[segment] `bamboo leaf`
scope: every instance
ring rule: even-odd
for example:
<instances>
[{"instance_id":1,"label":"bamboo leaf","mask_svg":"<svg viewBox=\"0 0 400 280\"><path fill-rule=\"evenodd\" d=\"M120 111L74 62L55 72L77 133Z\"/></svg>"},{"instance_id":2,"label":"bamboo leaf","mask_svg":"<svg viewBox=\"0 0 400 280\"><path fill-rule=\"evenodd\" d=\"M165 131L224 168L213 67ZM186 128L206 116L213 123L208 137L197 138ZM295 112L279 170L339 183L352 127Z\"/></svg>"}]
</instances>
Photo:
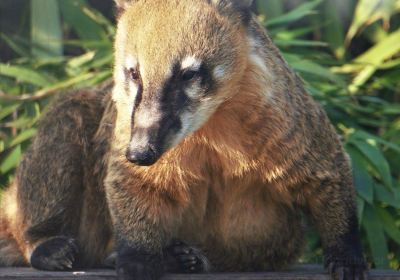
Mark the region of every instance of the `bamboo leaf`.
<instances>
[{"instance_id":1,"label":"bamboo leaf","mask_svg":"<svg viewBox=\"0 0 400 280\"><path fill-rule=\"evenodd\" d=\"M25 130L18 135L14 138L13 139L8 145L8 147L13 147L22 143L30 139L37 133L37 129L31 128L32 129Z\"/></svg>"},{"instance_id":2,"label":"bamboo leaf","mask_svg":"<svg viewBox=\"0 0 400 280\"><path fill-rule=\"evenodd\" d=\"M320 78L334 82L338 84L343 84L344 86L344 83L339 77L334 74L328 69L320 65L309 60L291 60L291 57L285 56L292 67L297 71L314 75Z\"/></svg>"},{"instance_id":3,"label":"bamboo leaf","mask_svg":"<svg viewBox=\"0 0 400 280\"><path fill-rule=\"evenodd\" d=\"M62 33L59 9L57 0L31 0L31 32L32 54L37 57L61 56L63 54Z\"/></svg>"},{"instance_id":4,"label":"bamboo leaf","mask_svg":"<svg viewBox=\"0 0 400 280\"><path fill-rule=\"evenodd\" d=\"M393 192L390 191L386 189L383 185L379 184L375 184L374 189L376 196L377 200L386 204L394 207L397 208L400 206L400 201Z\"/></svg>"},{"instance_id":5,"label":"bamboo leaf","mask_svg":"<svg viewBox=\"0 0 400 280\"><path fill-rule=\"evenodd\" d=\"M376 211L383 225L385 231L393 240L399 244L400 244L400 230L396 225L396 221L394 220L392 216L387 210L380 208L376 207Z\"/></svg>"},{"instance_id":6,"label":"bamboo leaf","mask_svg":"<svg viewBox=\"0 0 400 280\"><path fill-rule=\"evenodd\" d=\"M284 14L281 16L276 17L267 21L266 26L271 26L280 24L284 24L291 23L307 16L315 13L313 9L314 9L323 1L321 0L314 0L312 1L303 3L296 8L289 12Z\"/></svg>"},{"instance_id":7,"label":"bamboo leaf","mask_svg":"<svg viewBox=\"0 0 400 280\"><path fill-rule=\"evenodd\" d=\"M384 234L384 230L379 218L376 213L374 208L368 204L366 204L364 209L363 226L366 231L369 245L372 252L373 257L374 261L376 267L381 268L385 268L389 267L388 254L389 254L387 244L386 238Z\"/></svg>"},{"instance_id":8,"label":"bamboo leaf","mask_svg":"<svg viewBox=\"0 0 400 280\"><path fill-rule=\"evenodd\" d=\"M392 189L392 185L391 174L389 165L387 161L379 149L375 146L369 143L358 140L351 140L351 144L367 158L372 166L373 166L380 176L380 178L388 189Z\"/></svg>"},{"instance_id":9,"label":"bamboo leaf","mask_svg":"<svg viewBox=\"0 0 400 280\"><path fill-rule=\"evenodd\" d=\"M268 20L269 19L275 18L283 14L284 10L284 5L283 1L279 0L271 0L267 1L263 0L259 0L257 1L256 2L257 6L257 10L261 13L267 16Z\"/></svg>"},{"instance_id":10,"label":"bamboo leaf","mask_svg":"<svg viewBox=\"0 0 400 280\"><path fill-rule=\"evenodd\" d=\"M84 8L86 5L86 1L82 0L67 0L69 1L62 0L58 1L64 19L75 31L81 39L86 40L92 40L97 41L107 37L102 27L86 14L84 12Z\"/></svg>"},{"instance_id":11,"label":"bamboo leaf","mask_svg":"<svg viewBox=\"0 0 400 280\"><path fill-rule=\"evenodd\" d=\"M398 4L399 0L359 0L356 9L354 18L346 37L346 41L350 42L360 29L382 18L386 24L387 24L391 16L399 10Z\"/></svg>"},{"instance_id":12,"label":"bamboo leaf","mask_svg":"<svg viewBox=\"0 0 400 280\"><path fill-rule=\"evenodd\" d=\"M353 169L353 174L354 184L359 195L368 202L372 204L373 202L373 189L374 183L372 178L369 174L367 170L365 169L367 165L366 161L364 157L360 152L349 145L347 145L346 150L349 154L351 156L351 160Z\"/></svg>"},{"instance_id":13,"label":"bamboo leaf","mask_svg":"<svg viewBox=\"0 0 400 280\"><path fill-rule=\"evenodd\" d=\"M15 79L19 82L26 82L35 85L43 87L49 85L51 82L47 77L39 73L38 71L32 70L26 67L15 66L11 65L3 64L0 63L0 75L11 77Z\"/></svg>"},{"instance_id":14,"label":"bamboo leaf","mask_svg":"<svg viewBox=\"0 0 400 280\"><path fill-rule=\"evenodd\" d=\"M4 174L8 172L17 166L20 160L21 156L21 146L19 145L13 149L4 159L1 163L0 166L0 171L3 175Z\"/></svg>"},{"instance_id":15,"label":"bamboo leaf","mask_svg":"<svg viewBox=\"0 0 400 280\"><path fill-rule=\"evenodd\" d=\"M389 148L398 153L400 153L400 145L396 145L396 144L385 140L382 138L371 134L361 130L358 130L351 134L352 135L348 138L351 143L352 139L363 141L370 141L372 140L377 142Z\"/></svg>"},{"instance_id":16,"label":"bamboo leaf","mask_svg":"<svg viewBox=\"0 0 400 280\"><path fill-rule=\"evenodd\" d=\"M0 34L0 38L4 40L5 42L14 52L23 57L29 57L30 55L29 50L25 48L20 44L19 44L16 42L11 38L5 34Z\"/></svg>"},{"instance_id":17,"label":"bamboo leaf","mask_svg":"<svg viewBox=\"0 0 400 280\"><path fill-rule=\"evenodd\" d=\"M0 107L0 120L1 120L7 117L16 111L20 106L20 104L15 104L8 106L4 107Z\"/></svg>"},{"instance_id":18,"label":"bamboo leaf","mask_svg":"<svg viewBox=\"0 0 400 280\"><path fill-rule=\"evenodd\" d=\"M322 35L326 42L328 42L338 58L343 58L345 52L344 43L345 38L343 30L344 28L342 18L341 20L336 0L326 0L323 5L323 12L322 10L323 20L327 20L327 25L323 29L323 33Z\"/></svg>"},{"instance_id":19,"label":"bamboo leaf","mask_svg":"<svg viewBox=\"0 0 400 280\"><path fill-rule=\"evenodd\" d=\"M362 224L362 219L364 211L365 205L366 204L364 199L361 198L357 196L356 200L357 202L357 211L358 223L360 227Z\"/></svg>"}]
</instances>

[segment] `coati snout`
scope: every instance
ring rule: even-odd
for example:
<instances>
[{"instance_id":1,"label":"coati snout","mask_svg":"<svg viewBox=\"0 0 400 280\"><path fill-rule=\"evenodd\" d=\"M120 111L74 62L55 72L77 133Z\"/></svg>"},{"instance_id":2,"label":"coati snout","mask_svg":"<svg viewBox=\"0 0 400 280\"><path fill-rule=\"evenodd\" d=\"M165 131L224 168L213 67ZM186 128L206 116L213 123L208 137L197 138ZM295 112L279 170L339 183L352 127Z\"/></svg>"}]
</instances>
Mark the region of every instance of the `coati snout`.
<instances>
[{"instance_id":1,"label":"coati snout","mask_svg":"<svg viewBox=\"0 0 400 280\"><path fill-rule=\"evenodd\" d=\"M129 161L138 165L147 166L154 164L164 153L179 144L184 139L203 125L216 109L221 101L221 83L217 85L215 73L211 73L210 68L216 70L207 61L199 55L183 55L172 60L164 71L140 74L139 67L145 72L145 68L140 66L137 58L127 60L125 65L134 65L134 70L128 68L125 80L126 84L124 102L128 103L127 99L133 100L130 103L132 108L128 108L125 112L131 112L131 136L126 152L126 156Z\"/></svg>"},{"instance_id":2,"label":"coati snout","mask_svg":"<svg viewBox=\"0 0 400 280\"><path fill-rule=\"evenodd\" d=\"M126 154L126 158L131 162L138 165L143 166L149 166L155 163L159 157L158 156L154 148L149 144L150 145L133 147L128 147Z\"/></svg>"}]
</instances>

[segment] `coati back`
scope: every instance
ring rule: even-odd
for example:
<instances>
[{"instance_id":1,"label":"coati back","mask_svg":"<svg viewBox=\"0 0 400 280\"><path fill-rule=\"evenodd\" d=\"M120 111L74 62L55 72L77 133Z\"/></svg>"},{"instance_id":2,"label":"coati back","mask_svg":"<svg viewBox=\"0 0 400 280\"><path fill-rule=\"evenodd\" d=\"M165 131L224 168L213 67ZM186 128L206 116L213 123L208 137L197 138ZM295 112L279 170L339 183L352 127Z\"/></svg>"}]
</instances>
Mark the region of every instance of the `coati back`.
<instances>
[{"instance_id":1,"label":"coati back","mask_svg":"<svg viewBox=\"0 0 400 280\"><path fill-rule=\"evenodd\" d=\"M250 11L251 0L115 0L120 12L115 43L114 87L110 94L79 92L61 99L46 116L31 151L20 166L16 181L6 197L14 210L3 218L8 238L24 257L26 263L41 269L66 269L78 266L99 266L107 255L116 250L116 266L119 279L157 279L168 268L166 258L175 260L175 272L201 272L211 268L216 271L248 271L281 269L293 263L301 253L303 240L300 214L302 210L313 220L322 237L327 267L334 279L366 279L366 269L357 232L357 222L350 166L336 133L323 110L306 93L301 81L288 66L275 46ZM54 110L65 113L51 119ZM44 150L52 144L51 152ZM51 177L43 176L45 169Z\"/></svg>"}]
</instances>

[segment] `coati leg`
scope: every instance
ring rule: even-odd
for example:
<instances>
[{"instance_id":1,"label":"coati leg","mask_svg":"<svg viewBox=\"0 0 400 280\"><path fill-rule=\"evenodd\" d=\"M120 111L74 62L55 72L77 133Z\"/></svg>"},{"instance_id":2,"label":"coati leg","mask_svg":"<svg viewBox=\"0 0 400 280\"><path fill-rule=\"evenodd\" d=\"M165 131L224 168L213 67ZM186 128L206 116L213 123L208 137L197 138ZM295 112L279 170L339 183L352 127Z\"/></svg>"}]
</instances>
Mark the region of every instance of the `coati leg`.
<instances>
[{"instance_id":1,"label":"coati leg","mask_svg":"<svg viewBox=\"0 0 400 280\"><path fill-rule=\"evenodd\" d=\"M17 206L16 217L7 217L14 220L9 222L14 225L11 229L13 236L26 260L35 268L46 270L59 270L70 269L78 263L79 239L79 230L84 191L83 170L87 154L90 150L90 142L97 128L102 114L101 107L101 96L94 92L77 92L62 97L53 105L40 124L39 129L30 149L25 155L16 173L15 186L16 194L12 203Z\"/></svg>"},{"instance_id":2,"label":"coati leg","mask_svg":"<svg viewBox=\"0 0 400 280\"><path fill-rule=\"evenodd\" d=\"M314 221L321 236L324 249L325 260L325 264L334 279L340 280L367 279L367 269L362 252L358 230L358 225L354 195L354 189L352 185L350 171L342 154L337 157L340 176L337 178L327 178L319 182L315 186L314 191L309 193L307 200L309 210Z\"/></svg>"},{"instance_id":3,"label":"coati leg","mask_svg":"<svg viewBox=\"0 0 400 280\"><path fill-rule=\"evenodd\" d=\"M107 173L106 186L109 205L114 228L114 236L116 243L117 258L116 259L116 268L118 279L157 279L164 273L162 249L168 244L168 232L162 228L160 219L161 215L156 208L163 209L157 202L162 196L156 193L146 196L144 191L138 191L136 192L128 187L131 185L128 181L134 179L139 180L139 178L133 178L119 173L124 168L117 163L109 162L109 169L113 169ZM113 174L113 178L108 178L109 174Z\"/></svg>"},{"instance_id":4,"label":"coati leg","mask_svg":"<svg viewBox=\"0 0 400 280\"><path fill-rule=\"evenodd\" d=\"M163 249L169 245L172 239L174 233L179 226L181 221L180 217L183 210L180 202L169 196L157 187L143 183L143 185L139 184L141 181L140 175L130 172L131 164L120 160L121 151L116 151L112 150L109 159L107 176L105 180L105 184L110 212L113 221L114 233L117 255L116 267L118 279L158 279L164 272L164 268ZM114 151L117 155L113 155Z\"/></svg>"}]
</instances>

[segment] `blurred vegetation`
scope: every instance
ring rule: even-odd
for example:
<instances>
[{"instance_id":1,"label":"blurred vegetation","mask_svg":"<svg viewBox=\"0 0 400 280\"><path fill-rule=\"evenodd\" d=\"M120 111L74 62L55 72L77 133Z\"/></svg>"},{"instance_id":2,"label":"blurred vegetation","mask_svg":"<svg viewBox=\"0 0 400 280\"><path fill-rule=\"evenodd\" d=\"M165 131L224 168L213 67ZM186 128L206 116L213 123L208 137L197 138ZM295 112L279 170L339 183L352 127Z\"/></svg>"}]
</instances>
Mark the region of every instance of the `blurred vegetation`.
<instances>
[{"instance_id":1,"label":"blurred vegetation","mask_svg":"<svg viewBox=\"0 0 400 280\"><path fill-rule=\"evenodd\" d=\"M360 225L365 250L372 267L390 267L398 269L400 265L400 18L400 0L258 0L255 8L260 18L292 67L302 76L310 93L323 105L343 138L346 150L352 158L354 179L356 185ZM58 0L2 0L0 4L0 150L0 185L5 186L9 183L22 154L35 134L38 119L51 98L62 90L92 86L111 78L112 68L112 42L115 31L112 16L112 1ZM310 230L308 246L302 262L321 262L322 252L318 236Z\"/></svg>"}]
</instances>

